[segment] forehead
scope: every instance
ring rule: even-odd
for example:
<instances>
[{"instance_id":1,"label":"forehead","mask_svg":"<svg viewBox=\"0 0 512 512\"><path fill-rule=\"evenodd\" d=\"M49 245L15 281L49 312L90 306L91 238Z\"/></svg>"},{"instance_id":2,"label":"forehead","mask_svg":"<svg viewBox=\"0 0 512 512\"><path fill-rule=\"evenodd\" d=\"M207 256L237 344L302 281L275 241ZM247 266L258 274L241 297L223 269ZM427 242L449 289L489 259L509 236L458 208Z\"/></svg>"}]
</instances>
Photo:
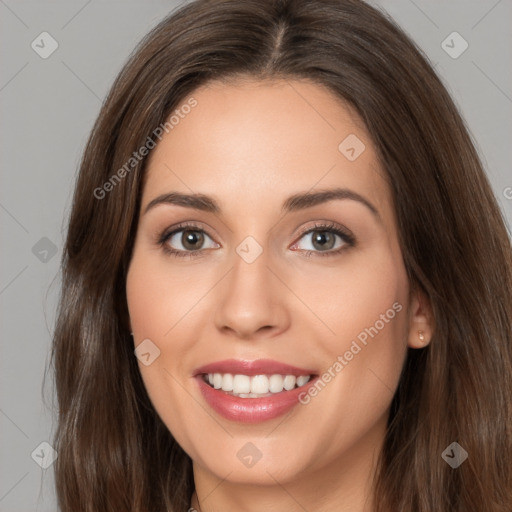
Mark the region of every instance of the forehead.
<instances>
[{"instance_id":1,"label":"forehead","mask_svg":"<svg viewBox=\"0 0 512 512\"><path fill-rule=\"evenodd\" d=\"M283 199L296 192L337 187L345 187L363 195L382 209L390 209L390 193L371 140L362 120L351 107L322 86L301 80L250 81L240 80L231 83L219 82L209 83L193 92L182 104L193 98L198 103L191 109L187 109L150 154L143 195L143 208L156 195L174 190L187 193L203 193L216 197L223 208L240 214L244 209L275 205L280 207Z\"/></svg>"}]
</instances>

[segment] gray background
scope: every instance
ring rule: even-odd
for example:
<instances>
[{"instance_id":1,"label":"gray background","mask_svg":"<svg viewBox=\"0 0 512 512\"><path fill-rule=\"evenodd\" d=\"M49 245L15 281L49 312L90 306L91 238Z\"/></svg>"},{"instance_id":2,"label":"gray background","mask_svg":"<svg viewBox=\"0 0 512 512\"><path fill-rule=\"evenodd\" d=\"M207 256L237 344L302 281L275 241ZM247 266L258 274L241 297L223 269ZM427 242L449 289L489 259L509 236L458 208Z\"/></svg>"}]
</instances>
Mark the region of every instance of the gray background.
<instances>
[{"instance_id":1,"label":"gray background","mask_svg":"<svg viewBox=\"0 0 512 512\"><path fill-rule=\"evenodd\" d=\"M1 352L0 365L0 512L56 511L52 466L44 470L36 461L45 465L51 462L51 449L40 443L51 440L55 426L52 416L52 373L48 374L43 386L60 283L58 270L73 185L81 152L110 85L136 43L153 26L180 3L175 1L154 0L138 1L91 0L71 1L28 1L0 0L1 50L0 100L1 138L0 234L2 251L0 273ZM512 124L512 35L510 27L512 0L433 1L421 0L384 0L373 3L387 10L426 53L443 79L465 118L486 167L496 195L510 226L512 220L511 128ZM465 52L455 59L444 50L441 43L455 30L470 44ZM33 41L48 50L49 40L41 44L39 36L45 30L58 42L58 49L45 60L31 47ZM462 41L447 39L452 53L461 49Z\"/></svg>"}]
</instances>

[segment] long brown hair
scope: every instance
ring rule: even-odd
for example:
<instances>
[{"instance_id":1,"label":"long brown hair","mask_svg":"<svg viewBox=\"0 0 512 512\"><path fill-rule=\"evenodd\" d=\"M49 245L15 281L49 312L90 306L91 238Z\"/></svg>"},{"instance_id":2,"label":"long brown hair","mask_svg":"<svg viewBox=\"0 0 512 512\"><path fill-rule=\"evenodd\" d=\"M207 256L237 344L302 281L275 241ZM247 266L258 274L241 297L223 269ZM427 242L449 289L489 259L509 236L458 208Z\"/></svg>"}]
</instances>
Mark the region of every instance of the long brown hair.
<instances>
[{"instance_id":1,"label":"long brown hair","mask_svg":"<svg viewBox=\"0 0 512 512\"><path fill-rule=\"evenodd\" d=\"M428 348L409 351L392 407L375 483L376 511L446 512L450 511L509 512L512 508L512 338L512 266L509 234L467 130L448 93L422 53L389 18L360 0L195 0L172 13L145 37L117 77L96 121L81 162L62 261L63 283L52 353L59 410L54 445L59 454L55 466L57 498L62 512L125 512L187 511L194 487L191 461L159 418L148 397L137 366L127 320L125 281L136 229L146 158L126 166L132 155L150 139L156 141L154 131L199 86L211 80L228 80L235 77L306 79L323 86L355 108L367 126L392 190L402 251L411 286L421 289L431 300L436 330ZM454 441L468 451L468 459L455 470L442 459L442 452ZM114 182L112 176L125 165L125 174Z\"/></svg>"}]
</instances>

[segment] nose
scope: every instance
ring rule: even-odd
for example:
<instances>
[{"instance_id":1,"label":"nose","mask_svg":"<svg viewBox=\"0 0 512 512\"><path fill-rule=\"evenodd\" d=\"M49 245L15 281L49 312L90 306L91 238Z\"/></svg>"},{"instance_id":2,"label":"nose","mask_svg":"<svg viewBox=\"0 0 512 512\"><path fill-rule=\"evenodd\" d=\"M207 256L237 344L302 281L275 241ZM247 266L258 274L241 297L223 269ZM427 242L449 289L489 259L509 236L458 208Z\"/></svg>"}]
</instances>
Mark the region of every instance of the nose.
<instances>
[{"instance_id":1,"label":"nose","mask_svg":"<svg viewBox=\"0 0 512 512\"><path fill-rule=\"evenodd\" d=\"M286 304L287 297L286 288L276 275L276 271L270 268L265 250L256 260L251 263L246 262L243 258L235 254L233 266L226 276L219 285L215 299L216 308L215 323L218 330L241 339L250 340L266 337L274 337L288 328L289 324L289 309Z\"/></svg>"}]
</instances>

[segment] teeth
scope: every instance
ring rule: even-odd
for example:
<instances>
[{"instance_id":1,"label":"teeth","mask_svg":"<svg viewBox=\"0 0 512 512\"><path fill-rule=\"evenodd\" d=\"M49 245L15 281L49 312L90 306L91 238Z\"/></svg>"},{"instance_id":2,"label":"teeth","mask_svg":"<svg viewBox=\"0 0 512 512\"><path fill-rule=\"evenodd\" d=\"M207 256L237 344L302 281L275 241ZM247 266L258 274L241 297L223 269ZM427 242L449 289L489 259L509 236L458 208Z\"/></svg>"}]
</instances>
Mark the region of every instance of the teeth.
<instances>
[{"instance_id":1,"label":"teeth","mask_svg":"<svg viewBox=\"0 0 512 512\"><path fill-rule=\"evenodd\" d=\"M232 375L230 374L225 374L222 378L222 384L221 389L225 391L233 391L233 384L234 386L233 380L234 380Z\"/></svg>"},{"instance_id":2,"label":"teeth","mask_svg":"<svg viewBox=\"0 0 512 512\"><path fill-rule=\"evenodd\" d=\"M296 377L291 375L287 375L284 379L284 383L283 385L285 390L291 390L295 387L296 381Z\"/></svg>"},{"instance_id":3,"label":"teeth","mask_svg":"<svg viewBox=\"0 0 512 512\"><path fill-rule=\"evenodd\" d=\"M251 393L256 394L263 394L269 392L269 378L265 375L258 375L251 378L250 389Z\"/></svg>"},{"instance_id":4,"label":"teeth","mask_svg":"<svg viewBox=\"0 0 512 512\"><path fill-rule=\"evenodd\" d=\"M251 393L251 378L247 376L243 375L235 375L233 378L233 393Z\"/></svg>"},{"instance_id":5,"label":"teeth","mask_svg":"<svg viewBox=\"0 0 512 512\"><path fill-rule=\"evenodd\" d=\"M312 376L306 375L297 377L292 375L278 375L280 374L250 376L238 374L227 374L213 373L204 377L205 382L207 382L216 389L220 389L234 395L244 398L256 398L282 392L283 390L289 391L297 387L301 387L309 381Z\"/></svg>"},{"instance_id":6,"label":"teeth","mask_svg":"<svg viewBox=\"0 0 512 512\"><path fill-rule=\"evenodd\" d=\"M299 376L296 381L297 387L301 387L302 386L308 382L310 378L309 376Z\"/></svg>"},{"instance_id":7,"label":"teeth","mask_svg":"<svg viewBox=\"0 0 512 512\"><path fill-rule=\"evenodd\" d=\"M280 375L272 375L269 380L269 391L273 393L278 393L282 391L284 386L283 382L284 378Z\"/></svg>"},{"instance_id":8,"label":"teeth","mask_svg":"<svg viewBox=\"0 0 512 512\"><path fill-rule=\"evenodd\" d=\"M221 374L214 374L213 377L213 386L215 389L219 389L223 386L222 385L223 378Z\"/></svg>"}]
</instances>

